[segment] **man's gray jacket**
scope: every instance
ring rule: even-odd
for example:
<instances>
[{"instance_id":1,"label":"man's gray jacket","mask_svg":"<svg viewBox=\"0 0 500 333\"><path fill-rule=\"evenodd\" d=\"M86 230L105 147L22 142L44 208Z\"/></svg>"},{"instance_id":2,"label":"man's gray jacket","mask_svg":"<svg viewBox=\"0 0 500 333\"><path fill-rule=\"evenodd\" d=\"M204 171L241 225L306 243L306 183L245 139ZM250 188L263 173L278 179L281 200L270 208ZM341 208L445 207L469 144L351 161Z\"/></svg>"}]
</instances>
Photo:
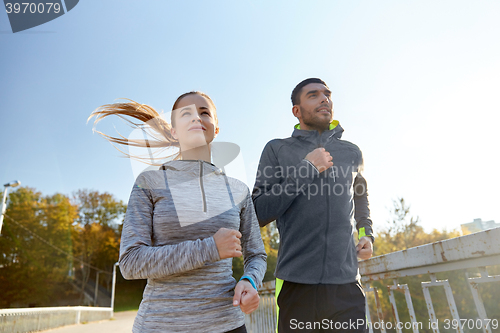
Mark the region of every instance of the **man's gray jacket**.
<instances>
[{"instance_id":1,"label":"man's gray jacket","mask_svg":"<svg viewBox=\"0 0 500 333\"><path fill-rule=\"evenodd\" d=\"M256 181L252 196L260 226L262 227L276 219L280 237L280 242L275 276L280 279L296 283L311 284L343 284L353 282L360 279L353 231L356 226L360 235L372 235L372 222L370 218L366 181L361 174L363 163L361 151L357 146L347 141L341 140L343 129L335 120L328 130L319 135L318 131L301 130L297 125L291 138L271 140L264 148L258 168ZM319 147L324 147L332 156L333 167L320 173L312 163L304 159L307 154Z\"/></svg>"}]
</instances>

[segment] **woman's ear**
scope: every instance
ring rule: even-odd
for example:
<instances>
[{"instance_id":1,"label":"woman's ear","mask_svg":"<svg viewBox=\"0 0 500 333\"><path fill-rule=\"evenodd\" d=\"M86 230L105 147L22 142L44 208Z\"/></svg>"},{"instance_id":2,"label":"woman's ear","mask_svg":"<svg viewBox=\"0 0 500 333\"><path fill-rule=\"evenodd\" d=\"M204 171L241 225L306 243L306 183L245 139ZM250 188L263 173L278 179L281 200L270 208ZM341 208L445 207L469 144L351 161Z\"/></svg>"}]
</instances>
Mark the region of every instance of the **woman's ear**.
<instances>
[{"instance_id":1,"label":"woman's ear","mask_svg":"<svg viewBox=\"0 0 500 333\"><path fill-rule=\"evenodd\" d=\"M178 138L175 128L172 127L170 131L171 131L171 134L174 139L178 140Z\"/></svg>"},{"instance_id":2,"label":"woman's ear","mask_svg":"<svg viewBox=\"0 0 500 333\"><path fill-rule=\"evenodd\" d=\"M215 135L218 135L219 133L219 129L218 125L215 129Z\"/></svg>"}]
</instances>

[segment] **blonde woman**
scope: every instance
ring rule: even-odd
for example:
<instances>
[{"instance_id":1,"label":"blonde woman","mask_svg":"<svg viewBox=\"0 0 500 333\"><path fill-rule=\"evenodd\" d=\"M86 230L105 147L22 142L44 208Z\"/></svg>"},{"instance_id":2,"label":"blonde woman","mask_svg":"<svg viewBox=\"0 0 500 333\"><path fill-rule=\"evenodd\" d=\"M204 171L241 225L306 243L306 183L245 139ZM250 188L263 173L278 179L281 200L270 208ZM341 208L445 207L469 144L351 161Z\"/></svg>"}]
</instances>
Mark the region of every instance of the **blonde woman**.
<instances>
[{"instance_id":1,"label":"blonde woman","mask_svg":"<svg viewBox=\"0 0 500 333\"><path fill-rule=\"evenodd\" d=\"M121 272L126 279L148 279L141 304L133 327L133 332L246 332L244 314L253 312L259 305L259 297L257 291L266 270L266 256L249 190L245 184L224 174L219 168L211 163L211 143L219 131L215 105L208 95L200 92L190 92L180 96L173 105L170 125L151 107L133 102L105 105L97 109L89 119L95 116L95 123L110 115L133 117L148 125L148 130L154 132L153 140L129 140L102 135L111 142L138 147L179 147L179 153L174 159L161 165L158 170L146 171L138 176L131 193L122 231L119 262ZM244 275L238 283L232 277L232 258L244 255ZM139 127L145 124L130 123ZM133 158L141 157L128 155Z\"/></svg>"}]
</instances>

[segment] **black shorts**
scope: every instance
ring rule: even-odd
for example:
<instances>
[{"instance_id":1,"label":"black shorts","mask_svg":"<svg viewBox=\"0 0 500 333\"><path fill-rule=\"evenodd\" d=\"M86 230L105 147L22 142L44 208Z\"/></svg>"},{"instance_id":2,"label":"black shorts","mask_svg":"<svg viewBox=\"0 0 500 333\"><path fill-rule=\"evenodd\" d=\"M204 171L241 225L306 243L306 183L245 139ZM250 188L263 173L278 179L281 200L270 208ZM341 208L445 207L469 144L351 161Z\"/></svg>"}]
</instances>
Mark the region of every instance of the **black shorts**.
<instances>
[{"instance_id":1,"label":"black shorts","mask_svg":"<svg viewBox=\"0 0 500 333\"><path fill-rule=\"evenodd\" d=\"M333 284L318 284L314 285L293 283L285 280L277 299L277 303L279 307L278 328L278 333L299 332L350 332L363 333L368 332L366 324L365 301L365 295L362 286L357 282L337 285Z\"/></svg>"}]
</instances>

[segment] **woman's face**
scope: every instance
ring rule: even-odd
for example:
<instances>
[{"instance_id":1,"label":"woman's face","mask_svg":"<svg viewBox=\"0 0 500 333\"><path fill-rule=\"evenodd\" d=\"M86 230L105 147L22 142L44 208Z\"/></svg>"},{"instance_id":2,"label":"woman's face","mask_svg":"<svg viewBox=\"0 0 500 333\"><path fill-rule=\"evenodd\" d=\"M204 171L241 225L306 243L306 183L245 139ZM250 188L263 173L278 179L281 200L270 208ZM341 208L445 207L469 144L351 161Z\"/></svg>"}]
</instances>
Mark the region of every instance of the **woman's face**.
<instances>
[{"instance_id":1,"label":"woman's face","mask_svg":"<svg viewBox=\"0 0 500 333\"><path fill-rule=\"evenodd\" d=\"M211 103L203 96L196 94L191 94L182 98L178 103L178 107L174 111L175 127L172 127L171 132L173 137L178 140L182 150L187 150L207 145L212 142L219 130L215 120L215 111Z\"/></svg>"}]
</instances>

